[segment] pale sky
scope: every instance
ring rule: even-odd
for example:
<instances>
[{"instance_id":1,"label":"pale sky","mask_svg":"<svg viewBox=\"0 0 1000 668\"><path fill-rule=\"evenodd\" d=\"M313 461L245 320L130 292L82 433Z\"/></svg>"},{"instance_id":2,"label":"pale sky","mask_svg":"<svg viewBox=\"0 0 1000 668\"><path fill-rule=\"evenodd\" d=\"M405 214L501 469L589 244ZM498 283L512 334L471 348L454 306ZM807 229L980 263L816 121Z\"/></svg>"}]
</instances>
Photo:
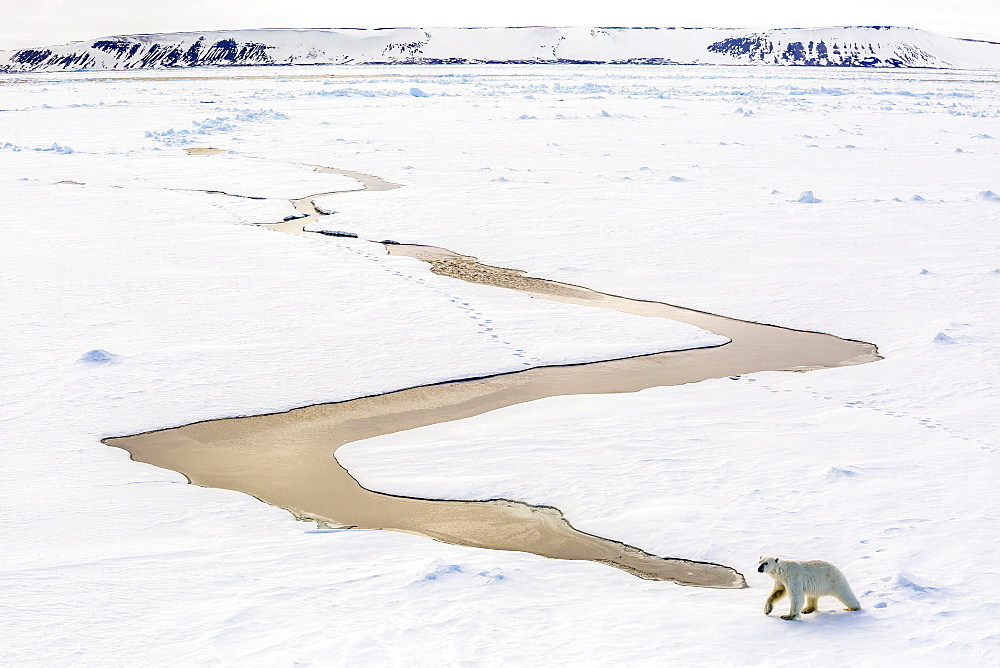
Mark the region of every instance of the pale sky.
<instances>
[{"instance_id":1,"label":"pale sky","mask_svg":"<svg viewBox=\"0 0 1000 668\"><path fill-rule=\"evenodd\" d=\"M249 28L288 28L496 26L662 26L765 28L858 25L890 25L914 27L948 33L991 35L1000 41L1000 0L685 0L468 0L458 3L439 0L380 0L369 1L291 0L0 0L0 48L43 46L121 34Z\"/></svg>"}]
</instances>

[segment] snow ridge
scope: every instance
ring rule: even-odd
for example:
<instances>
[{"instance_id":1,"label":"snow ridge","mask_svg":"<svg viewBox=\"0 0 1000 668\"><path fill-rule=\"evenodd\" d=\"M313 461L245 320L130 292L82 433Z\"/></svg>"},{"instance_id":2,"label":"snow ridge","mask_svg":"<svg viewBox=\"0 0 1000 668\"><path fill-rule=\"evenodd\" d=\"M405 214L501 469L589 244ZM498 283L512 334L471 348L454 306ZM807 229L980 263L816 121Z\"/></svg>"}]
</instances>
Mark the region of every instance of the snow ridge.
<instances>
[{"instance_id":1,"label":"snow ridge","mask_svg":"<svg viewBox=\"0 0 1000 668\"><path fill-rule=\"evenodd\" d=\"M55 46L0 51L0 72L115 70L233 66L316 64L397 64L546 63L802 65L848 67L918 67L975 69L1000 67L1000 43L953 38L918 29L882 26L773 29L760 32L724 28L530 27L490 28L396 28L319 30L246 30L125 35Z\"/></svg>"}]
</instances>

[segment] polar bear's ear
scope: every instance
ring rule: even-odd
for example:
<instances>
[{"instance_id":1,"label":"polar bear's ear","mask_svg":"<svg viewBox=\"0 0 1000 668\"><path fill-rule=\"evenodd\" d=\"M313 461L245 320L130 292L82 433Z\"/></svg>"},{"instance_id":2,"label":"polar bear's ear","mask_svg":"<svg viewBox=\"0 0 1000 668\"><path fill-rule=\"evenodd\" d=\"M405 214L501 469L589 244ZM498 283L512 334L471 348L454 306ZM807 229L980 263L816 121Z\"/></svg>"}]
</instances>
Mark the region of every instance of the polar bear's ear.
<instances>
[{"instance_id":1,"label":"polar bear's ear","mask_svg":"<svg viewBox=\"0 0 1000 668\"><path fill-rule=\"evenodd\" d=\"M774 561L776 562L774 563L778 563L779 559L780 558L775 557Z\"/></svg>"}]
</instances>

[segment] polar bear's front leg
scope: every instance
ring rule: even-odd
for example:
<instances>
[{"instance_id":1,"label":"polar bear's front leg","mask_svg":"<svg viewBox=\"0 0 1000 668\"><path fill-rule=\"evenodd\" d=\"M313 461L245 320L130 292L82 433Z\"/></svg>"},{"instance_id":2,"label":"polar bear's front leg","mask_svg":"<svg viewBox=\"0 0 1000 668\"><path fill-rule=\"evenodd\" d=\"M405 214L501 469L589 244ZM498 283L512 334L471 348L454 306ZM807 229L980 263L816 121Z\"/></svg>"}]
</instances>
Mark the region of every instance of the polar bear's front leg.
<instances>
[{"instance_id":1,"label":"polar bear's front leg","mask_svg":"<svg viewBox=\"0 0 1000 668\"><path fill-rule=\"evenodd\" d=\"M768 615L772 612L775 601L776 602L786 595L786 588L780 583L776 582L772 591L766 601L764 608L764 614Z\"/></svg>"},{"instance_id":2,"label":"polar bear's front leg","mask_svg":"<svg viewBox=\"0 0 1000 668\"><path fill-rule=\"evenodd\" d=\"M787 620L795 620L798 616L802 609L803 605L804 594L801 586L789 586L789 595L791 602L790 611L788 615L784 615L780 618Z\"/></svg>"}]
</instances>

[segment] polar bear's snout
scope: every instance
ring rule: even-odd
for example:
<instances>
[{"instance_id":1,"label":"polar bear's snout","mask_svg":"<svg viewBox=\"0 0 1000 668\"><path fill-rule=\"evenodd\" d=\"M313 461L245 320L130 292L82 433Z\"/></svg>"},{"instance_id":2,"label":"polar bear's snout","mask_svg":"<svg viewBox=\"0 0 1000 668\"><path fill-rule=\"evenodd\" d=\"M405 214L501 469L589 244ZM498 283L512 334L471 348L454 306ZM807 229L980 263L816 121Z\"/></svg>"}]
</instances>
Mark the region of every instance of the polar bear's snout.
<instances>
[{"instance_id":1,"label":"polar bear's snout","mask_svg":"<svg viewBox=\"0 0 1000 668\"><path fill-rule=\"evenodd\" d=\"M769 567L775 567L779 561L779 559L775 557L761 557L760 560L757 571L760 573L771 573Z\"/></svg>"}]
</instances>

